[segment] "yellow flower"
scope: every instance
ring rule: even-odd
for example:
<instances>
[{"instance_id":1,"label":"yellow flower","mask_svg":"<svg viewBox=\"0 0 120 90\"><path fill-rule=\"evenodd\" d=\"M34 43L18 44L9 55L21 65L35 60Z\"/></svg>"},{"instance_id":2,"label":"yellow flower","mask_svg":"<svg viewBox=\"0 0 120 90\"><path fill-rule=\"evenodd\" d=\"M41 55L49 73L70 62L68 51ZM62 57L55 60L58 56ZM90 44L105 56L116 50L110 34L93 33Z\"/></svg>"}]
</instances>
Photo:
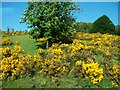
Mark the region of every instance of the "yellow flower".
<instances>
[{"instance_id":1,"label":"yellow flower","mask_svg":"<svg viewBox=\"0 0 120 90\"><path fill-rule=\"evenodd\" d=\"M98 68L98 63L97 62L95 63L96 62L88 63L88 61L85 65L85 63L82 63L82 71L86 72L85 73L85 77L86 76L90 78L92 83L95 84L96 84L102 80L103 76L103 69L102 68Z\"/></svg>"},{"instance_id":2,"label":"yellow flower","mask_svg":"<svg viewBox=\"0 0 120 90\"><path fill-rule=\"evenodd\" d=\"M39 54L42 54L43 53L43 49L41 48L39 48L38 51Z\"/></svg>"},{"instance_id":3,"label":"yellow flower","mask_svg":"<svg viewBox=\"0 0 120 90\"><path fill-rule=\"evenodd\" d=\"M18 41L16 41L16 44L19 45L21 43Z\"/></svg>"},{"instance_id":4,"label":"yellow flower","mask_svg":"<svg viewBox=\"0 0 120 90\"><path fill-rule=\"evenodd\" d=\"M11 49L7 47L3 49L2 50L3 57L4 55L6 57L11 55Z\"/></svg>"},{"instance_id":5,"label":"yellow flower","mask_svg":"<svg viewBox=\"0 0 120 90\"><path fill-rule=\"evenodd\" d=\"M80 66L82 62L81 63L81 59L80 61L76 61L75 65L76 63L76 66Z\"/></svg>"},{"instance_id":6,"label":"yellow flower","mask_svg":"<svg viewBox=\"0 0 120 90\"><path fill-rule=\"evenodd\" d=\"M14 49L18 54L21 50L21 46L14 46Z\"/></svg>"},{"instance_id":7,"label":"yellow flower","mask_svg":"<svg viewBox=\"0 0 120 90\"><path fill-rule=\"evenodd\" d=\"M106 56L110 56L110 52L108 51L106 51Z\"/></svg>"},{"instance_id":8,"label":"yellow flower","mask_svg":"<svg viewBox=\"0 0 120 90\"><path fill-rule=\"evenodd\" d=\"M117 88L118 88L118 84L113 81L112 82L112 87Z\"/></svg>"},{"instance_id":9,"label":"yellow flower","mask_svg":"<svg viewBox=\"0 0 120 90\"><path fill-rule=\"evenodd\" d=\"M4 39L2 39L2 45L11 45L13 43L9 40L11 39L6 38Z\"/></svg>"},{"instance_id":10,"label":"yellow flower","mask_svg":"<svg viewBox=\"0 0 120 90\"><path fill-rule=\"evenodd\" d=\"M35 41L39 42L47 42L47 39L45 38L40 38Z\"/></svg>"}]
</instances>

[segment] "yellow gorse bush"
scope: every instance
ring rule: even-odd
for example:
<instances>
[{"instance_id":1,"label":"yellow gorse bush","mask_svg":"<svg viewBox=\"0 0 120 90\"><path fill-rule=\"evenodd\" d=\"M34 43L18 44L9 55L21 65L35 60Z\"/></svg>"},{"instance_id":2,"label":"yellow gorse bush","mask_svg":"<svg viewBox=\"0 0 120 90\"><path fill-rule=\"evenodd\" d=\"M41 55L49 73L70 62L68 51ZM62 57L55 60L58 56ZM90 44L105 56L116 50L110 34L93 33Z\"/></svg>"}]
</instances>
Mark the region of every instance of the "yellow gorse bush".
<instances>
[{"instance_id":1,"label":"yellow gorse bush","mask_svg":"<svg viewBox=\"0 0 120 90\"><path fill-rule=\"evenodd\" d=\"M2 48L0 48L0 57L2 54Z\"/></svg>"},{"instance_id":2,"label":"yellow gorse bush","mask_svg":"<svg viewBox=\"0 0 120 90\"><path fill-rule=\"evenodd\" d=\"M37 42L47 42L47 39L45 38L40 38L35 41Z\"/></svg>"},{"instance_id":3,"label":"yellow gorse bush","mask_svg":"<svg viewBox=\"0 0 120 90\"><path fill-rule=\"evenodd\" d=\"M21 50L21 46L14 46L14 48L15 52L19 53Z\"/></svg>"},{"instance_id":4,"label":"yellow gorse bush","mask_svg":"<svg viewBox=\"0 0 120 90\"><path fill-rule=\"evenodd\" d=\"M1 75L2 79L9 77L11 78L9 79L16 79L14 78L19 77L25 74L25 73L29 73L27 74L32 73L29 71L33 69L32 68L33 64L34 64L32 59L30 55L25 54L21 51L21 47L20 46L16 46L15 45L14 50L12 50L9 48L8 47L3 49L2 52L3 50L3 56L1 62L1 66L2 64L1 69L2 73Z\"/></svg>"},{"instance_id":5,"label":"yellow gorse bush","mask_svg":"<svg viewBox=\"0 0 120 90\"><path fill-rule=\"evenodd\" d=\"M38 49L38 54L42 54L43 53L43 49L41 48Z\"/></svg>"},{"instance_id":6,"label":"yellow gorse bush","mask_svg":"<svg viewBox=\"0 0 120 90\"><path fill-rule=\"evenodd\" d=\"M11 49L7 47L4 49L2 49L3 58L6 57L12 56L11 55Z\"/></svg>"},{"instance_id":7,"label":"yellow gorse bush","mask_svg":"<svg viewBox=\"0 0 120 90\"><path fill-rule=\"evenodd\" d=\"M78 75L85 77L86 78L90 78L92 83L95 84L99 83L103 78L103 69L99 67L99 65L96 61L95 63L92 59L91 62L89 59L86 63L82 60L78 60L80 61L76 61L75 66L76 64L77 68L79 71L76 72L80 74Z\"/></svg>"},{"instance_id":8,"label":"yellow gorse bush","mask_svg":"<svg viewBox=\"0 0 120 90\"><path fill-rule=\"evenodd\" d=\"M84 64L83 62L83 70L84 70L86 74L87 75L85 76L90 78L92 83L95 84L96 84L102 80L103 76L103 69L102 68L98 68L98 63L96 62L97 63Z\"/></svg>"},{"instance_id":9,"label":"yellow gorse bush","mask_svg":"<svg viewBox=\"0 0 120 90\"><path fill-rule=\"evenodd\" d=\"M6 38L4 39L2 39L2 45L11 45L13 43L9 40L11 39Z\"/></svg>"},{"instance_id":10,"label":"yellow gorse bush","mask_svg":"<svg viewBox=\"0 0 120 90\"><path fill-rule=\"evenodd\" d=\"M9 32L9 33L6 31L2 31L2 36L5 37L7 35L16 36L17 35L28 34L28 32L22 31Z\"/></svg>"},{"instance_id":11,"label":"yellow gorse bush","mask_svg":"<svg viewBox=\"0 0 120 90\"><path fill-rule=\"evenodd\" d=\"M44 50L41 48L38 49L38 54L33 56L33 58L31 55L23 53L20 46L15 46L13 50L7 47L2 50L3 54L1 62L2 62L2 77L11 77L13 78L21 76L25 74L30 74L33 69L36 71L39 71L40 74L47 74L47 75L55 77L56 76L63 75L67 76L71 74L70 73L74 76L80 77L89 78L93 84L97 84L102 81L103 78L111 77L110 78L113 82L113 86L118 86L120 81L119 82L120 71L119 73L120 68L119 65L115 64L112 64L118 59L112 58L113 55L116 56L120 55L118 52L119 47L118 46L119 41L118 38L120 38L119 36L113 35L96 33L96 34L81 33L77 33L75 36L74 40L73 38L73 43L69 44L58 44L54 43L46 52L44 57L42 57L43 53ZM101 55L102 57L101 61L97 62L99 60L98 59L94 57L98 55ZM40 39L41 42L46 42L46 39L42 38L44 39Z\"/></svg>"},{"instance_id":12,"label":"yellow gorse bush","mask_svg":"<svg viewBox=\"0 0 120 90\"><path fill-rule=\"evenodd\" d=\"M116 64L114 64L111 71L110 72L110 73L112 77L111 76L112 80L112 86L116 88L117 87L119 86L117 85L120 85L119 81L120 83L120 65Z\"/></svg>"}]
</instances>

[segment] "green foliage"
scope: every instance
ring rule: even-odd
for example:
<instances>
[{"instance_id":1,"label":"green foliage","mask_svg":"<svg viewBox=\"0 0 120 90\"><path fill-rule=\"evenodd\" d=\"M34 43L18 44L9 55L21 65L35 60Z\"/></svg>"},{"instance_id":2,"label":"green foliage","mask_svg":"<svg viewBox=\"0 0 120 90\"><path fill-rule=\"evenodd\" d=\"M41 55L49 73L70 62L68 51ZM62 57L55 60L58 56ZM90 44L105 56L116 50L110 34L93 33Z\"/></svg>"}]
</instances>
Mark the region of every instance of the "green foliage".
<instances>
[{"instance_id":1,"label":"green foliage","mask_svg":"<svg viewBox=\"0 0 120 90\"><path fill-rule=\"evenodd\" d=\"M99 87L104 88L112 88L112 87L111 84L112 86L112 81L107 79L103 79L99 84Z\"/></svg>"},{"instance_id":2,"label":"green foliage","mask_svg":"<svg viewBox=\"0 0 120 90\"><path fill-rule=\"evenodd\" d=\"M22 87L27 88L31 88L31 82L29 81L31 81L30 77L26 76L27 77L22 77L18 79L11 81L10 80L2 81L2 87L5 88L24 88Z\"/></svg>"},{"instance_id":3,"label":"green foliage","mask_svg":"<svg viewBox=\"0 0 120 90\"><path fill-rule=\"evenodd\" d=\"M34 39L35 37L35 39L44 37L49 39L53 38L57 38L55 39L60 40L63 38L71 36L71 31L72 31L71 27L75 26L74 25L75 20L74 19L71 15L71 11L75 10L79 10L78 6L75 3L71 2L28 2L28 6L24 13L23 17L22 18L21 23L25 23L26 22L28 26L28 28L32 28L31 29L29 33Z\"/></svg>"},{"instance_id":4,"label":"green foliage","mask_svg":"<svg viewBox=\"0 0 120 90\"><path fill-rule=\"evenodd\" d=\"M116 25L115 29L115 33L116 35L120 35L120 25Z\"/></svg>"},{"instance_id":5,"label":"green foliage","mask_svg":"<svg viewBox=\"0 0 120 90\"><path fill-rule=\"evenodd\" d=\"M115 26L109 18L105 15L103 15L103 16L99 18L94 22L90 31L91 33L95 33L99 32L103 34L106 33L114 34L115 32Z\"/></svg>"},{"instance_id":6,"label":"green foliage","mask_svg":"<svg viewBox=\"0 0 120 90\"><path fill-rule=\"evenodd\" d=\"M92 23L91 23L80 22L76 23L76 27L75 25L76 31L81 32L87 32L91 29L92 25Z\"/></svg>"}]
</instances>

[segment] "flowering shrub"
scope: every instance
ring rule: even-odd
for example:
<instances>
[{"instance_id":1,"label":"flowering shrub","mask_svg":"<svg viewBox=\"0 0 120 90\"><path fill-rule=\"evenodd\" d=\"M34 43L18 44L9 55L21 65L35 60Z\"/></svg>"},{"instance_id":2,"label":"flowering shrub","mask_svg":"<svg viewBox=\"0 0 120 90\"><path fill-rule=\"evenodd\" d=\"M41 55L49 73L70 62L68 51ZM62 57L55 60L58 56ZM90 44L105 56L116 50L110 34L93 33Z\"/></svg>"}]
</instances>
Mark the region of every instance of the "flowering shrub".
<instances>
[{"instance_id":1,"label":"flowering shrub","mask_svg":"<svg viewBox=\"0 0 120 90\"><path fill-rule=\"evenodd\" d=\"M98 63L96 62L97 63L84 64L83 62L83 69L86 75L86 77L89 77L90 78L92 83L95 84L96 84L102 80L103 76L103 69L102 68L98 68Z\"/></svg>"},{"instance_id":2,"label":"flowering shrub","mask_svg":"<svg viewBox=\"0 0 120 90\"><path fill-rule=\"evenodd\" d=\"M21 46L14 46L14 50L17 54L18 53L21 51Z\"/></svg>"},{"instance_id":3,"label":"flowering shrub","mask_svg":"<svg viewBox=\"0 0 120 90\"><path fill-rule=\"evenodd\" d=\"M9 40L11 39L6 38L4 39L2 39L2 45L11 45L13 43Z\"/></svg>"},{"instance_id":4,"label":"flowering shrub","mask_svg":"<svg viewBox=\"0 0 120 90\"><path fill-rule=\"evenodd\" d=\"M43 73L48 74L54 76L56 76L66 74L67 70L67 65L68 67L67 63L66 63L62 60L64 57L62 50L60 48L53 48L55 47L57 46L55 45L54 44L52 49L52 46L47 52L46 57L44 61L43 60L42 70L41 68L40 73Z\"/></svg>"},{"instance_id":5,"label":"flowering shrub","mask_svg":"<svg viewBox=\"0 0 120 90\"><path fill-rule=\"evenodd\" d=\"M28 34L28 32L26 31L21 31L9 32L9 33L6 31L2 31L2 36L5 37L7 35L15 36L16 35Z\"/></svg>"},{"instance_id":6,"label":"flowering shrub","mask_svg":"<svg viewBox=\"0 0 120 90\"><path fill-rule=\"evenodd\" d=\"M0 61L2 57L2 48L0 48Z\"/></svg>"},{"instance_id":7,"label":"flowering shrub","mask_svg":"<svg viewBox=\"0 0 120 90\"><path fill-rule=\"evenodd\" d=\"M114 87L118 87L120 82L120 71L119 73L120 68L119 61L116 57L120 54L118 51L119 47L118 48L119 39L118 41L119 36L112 35L106 34L102 34L98 33L94 34L82 33L78 33L73 40L73 43L71 44L67 44L53 43L51 47L45 52L44 49L40 48L38 50L38 54L33 56L26 54L22 51L20 46L14 46L14 49L11 49L7 47L3 49L2 50L3 54L1 62L2 64L2 77L5 78L9 77L13 79L21 76L24 75L32 74L33 70L35 72L39 72L39 73L44 75L48 75L52 77L58 77L62 75L68 77L71 75L73 77L80 77L88 79L90 79L93 84L95 85L99 85L99 82L101 82L103 78L107 78L107 79L111 80L112 84L110 84ZM96 58L96 56L100 56L99 55L103 58ZM41 39L42 42L46 41L44 40L46 39ZM45 53L45 54L43 53L44 51Z\"/></svg>"},{"instance_id":8,"label":"flowering shrub","mask_svg":"<svg viewBox=\"0 0 120 90\"><path fill-rule=\"evenodd\" d=\"M35 41L37 42L45 42L43 43L47 42L47 39L46 38L40 38Z\"/></svg>"},{"instance_id":9,"label":"flowering shrub","mask_svg":"<svg viewBox=\"0 0 120 90\"><path fill-rule=\"evenodd\" d=\"M75 68L76 71L74 72L78 74L78 76L81 76L86 78L90 78L92 83L95 84L99 83L103 78L103 69L98 67L100 65L98 63L93 61L94 60L89 60L85 63L84 61L80 60L76 62L75 65L76 65Z\"/></svg>"},{"instance_id":10,"label":"flowering shrub","mask_svg":"<svg viewBox=\"0 0 120 90\"><path fill-rule=\"evenodd\" d=\"M116 64L114 65L113 66L111 72L110 70L110 74L112 77L111 76L112 82L112 86L116 88L117 87L120 85L120 65Z\"/></svg>"},{"instance_id":11,"label":"flowering shrub","mask_svg":"<svg viewBox=\"0 0 120 90\"><path fill-rule=\"evenodd\" d=\"M6 57L12 56L11 55L11 49L7 47L4 49L2 49L3 58Z\"/></svg>"},{"instance_id":12,"label":"flowering shrub","mask_svg":"<svg viewBox=\"0 0 120 90\"><path fill-rule=\"evenodd\" d=\"M33 61L30 55L25 54L21 51L21 47L20 46L16 46L15 45L14 50L12 50L9 48L8 47L3 49L2 52L3 50L3 55L1 63L2 67L1 65L2 77L2 79L4 79L8 77L13 80L14 79L21 76L25 74L31 74L31 72L33 65Z\"/></svg>"},{"instance_id":13,"label":"flowering shrub","mask_svg":"<svg viewBox=\"0 0 120 90\"><path fill-rule=\"evenodd\" d=\"M97 62L95 64L94 60L90 59L89 60L87 56L86 59L87 60L82 60L78 61L78 57L77 59L76 56L77 52L79 57L80 58L82 58L82 54L84 53L78 53L79 52L84 52L82 51L86 52L84 50L84 46L82 44L78 44L78 41L74 41L72 45L70 46L67 44L60 44L62 45L57 44L53 44L51 48L48 49L45 59L43 62L42 66L40 67L42 67L40 71L40 73L44 74L48 74L53 76L64 75L68 75L70 70L72 70L72 68L71 66L77 67L76 66L80 68L76 68L75 67L74 72L80 75L77 76L84 76L90 78L92 83L95 84L96 84L102 80L103 76L103 69L98 67L99 66ZM77 75L75 74L74 74L75 76ZM86 51L86 48L85 49ZM69 59L71 60L68 60Z\"/></svg>"},{"instance_id":14,"label":"flowering shrub","mask_svg":"<svg viewBox=\"0 0 120 90\"><path fill-rule=\"evenodd\" d=\"M42 54L43 53L43 49L41 48L38 49L38 54Z\"/></svg>"}]
</instances>

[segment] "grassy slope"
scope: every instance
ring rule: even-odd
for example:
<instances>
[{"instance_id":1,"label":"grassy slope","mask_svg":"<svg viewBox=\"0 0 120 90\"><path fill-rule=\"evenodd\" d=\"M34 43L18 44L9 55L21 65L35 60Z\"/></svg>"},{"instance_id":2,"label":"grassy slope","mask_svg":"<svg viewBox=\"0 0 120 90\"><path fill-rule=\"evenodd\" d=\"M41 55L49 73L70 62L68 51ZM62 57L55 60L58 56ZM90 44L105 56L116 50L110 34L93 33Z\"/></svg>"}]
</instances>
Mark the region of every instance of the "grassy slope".
<instances>
[{"instance_id":1,"label":"grassy slope","mask_svg":"<svg viewBox=\"0 0 120 90\"><path fill-rule=\"evenodd\" d=\"M12 45L7 46L13 48L14 46L15 44L16 46L16 41L19 41L21 43L19 45L23 48L21 49L25 51L25 52L30 54L33 55L37 53L38 47L37 45L39 45L39 43L35 43L34 39L31 38L27 35L19 35L15 36L11 36L3 37L4 40L4 38L8 38L12 41ZM4 47L6 47L5 45Z\"/></svg>"},{"instance_id":2,"label":"grassy slope","mask_svg":"<svg viewBox=\"0 0 120 90\"><path fill-rule=\"evenodd\" d=\"M95 88L99 86L93 85L90 83L87 82L89 81L79 78L81 79L77 78L69 78L63 77L65 78L59 78L58 82L56 84L56 82L54 83L48 76L47 78L39 75L36 75L32 78L28 77L20 78L14 81L10 81L8 80L4 82L3 83L3 87L6 88L26 88L24 87L29 88L36 87L34 88L47 87L51 87L49 88L56 87L58 88L63 87L69 88L71 87L75 87L79 88L84 87L93 87ZM28 37L30 36L26 35L19 35L15 36L11 36L3 37L4 38L9 38L12 42L13 44L8 46L8 47L12 47L12 49L15 44L16 46L16 40L20 42L20 46L21 46L23 50L25 50L26 53L30 53L32 55L36 54L38 49L38 46L36 46L41 44L37 43L34 43L36 42L32 39ZM110 81L103 80L106 81L106 84L103 82L100 83L101 86L98 87L108 87L110 88L111 86ZM99 63L103 57L101 56L96 56L95 59L96 57ZM88 83L88 85L87 86L83 86L86 85L83 83Z\"/></svg>"}]
</instances>

